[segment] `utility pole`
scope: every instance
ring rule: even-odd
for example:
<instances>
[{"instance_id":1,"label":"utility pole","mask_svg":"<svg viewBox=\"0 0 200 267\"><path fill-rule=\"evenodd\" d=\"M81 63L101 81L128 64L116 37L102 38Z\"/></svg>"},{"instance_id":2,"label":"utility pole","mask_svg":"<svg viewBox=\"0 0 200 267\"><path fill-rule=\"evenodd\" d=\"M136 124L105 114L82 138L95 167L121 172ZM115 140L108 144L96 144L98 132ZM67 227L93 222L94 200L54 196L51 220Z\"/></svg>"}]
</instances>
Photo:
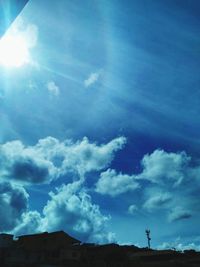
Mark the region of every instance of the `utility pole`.
<instances>
[{"instance_id":1,"label":"utility pole","mask_svg":"<svg viewBox=\"0 0 200 267\"><path fill-rule=\"evenodd\" d=\"M152 248L151 247L150 242L151 241L150 234L150 230L148 229L146 229L145 233L146 231L146 233L148 245L148 249Z\"/></svg>"}]
</instances>

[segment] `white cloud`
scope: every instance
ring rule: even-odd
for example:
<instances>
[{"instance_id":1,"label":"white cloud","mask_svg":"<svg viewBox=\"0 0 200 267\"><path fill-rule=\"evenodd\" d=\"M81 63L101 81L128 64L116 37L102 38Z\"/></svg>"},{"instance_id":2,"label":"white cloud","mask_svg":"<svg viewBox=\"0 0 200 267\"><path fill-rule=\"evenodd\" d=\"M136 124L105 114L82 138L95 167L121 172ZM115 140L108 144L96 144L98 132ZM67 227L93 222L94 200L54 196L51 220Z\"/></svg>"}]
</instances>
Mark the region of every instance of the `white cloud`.
<instances>
[{"instance_id":1,"label":"white cloud","mask_svg":"<svg viewBox=\"0 0 200 267\"><path fill-rule=\"evenodd\" d=\"M82 241L104 243L113 242L115 237L114 233L107 231L106 226L111 216L102 214L98 205L92 203L91 196L84 190L83 185L85 178L85 173L92 171L100 171L108 166L114 158L116 152L123 147L126 141L125 137L118 137L105 144L100 144L92 143L86 138L76 142L69 140L61 142L57 139L52 137L49 137L39 140L37 144L30 146L26 146L20 141L12 141L0 145L0 172L1 178L5 181L12 181L13 185L9 185L10 189L3 189L4 193L0 196L1 208L0 212L2 216L6 209L8 216L1 220L2 224L2 230L11 230L17 235L43 231L49 230L53 231L62 229L74 236L81 239ZM28 196L25 191L21 186L36 184L49 183L53 180L57 179L62 176L66 178L67 185L60 186L54 193L50 192L50 199L44 207L43 213L28 210ZM68 176L73 174L76 178L77 182L69 183ZM15 191L20 192L19 197L10 197L10 191ZM15 209L12 205L16 205Z\"/></svg>"},{"instance_id":2,"label":"white cloud","mask_svg":"<svg viewBox=\"0 0 200 267\"><path fill-rule=\"evenodd\" d=\"M141 162L142 170L139 174L134 174L130 175L126 174L118 173L114 170L109 169L101 173L100 177L95 186L95 191L101 194L116 197L129 191L139 190L140 198L136 197L134 201L137 206L139 205L148 212L157 212L159 209L165 212L166 216L170 222L179 220L188 219L192 216L193 212L197 212L199 210L197 198L197 193L193 194L199 186L199 178L200 168L198 164L194 165L191 158L184 152L167 152L163 150L156 150L150 154L144 155L144 156Z\"/></svg>"},{"instance_id":3,"label":"white cloud","mask_svg":"<svg viewBox=\"0 0 200 267\"><path fill-rule=\"evenodd\" d=\"M180 243L178 244L177 244L176 248L178 251L191 250L192 249L193 250L200 251L200 245L194 244L196 243L192 243L184 244Z\"/></svg>"},{"instance_id":4,"label":"white cloud","mask_svg":"<svg viewBox=\"0 0 200 267\"><path fill-rule=\"evenodd\" d=\"M142 160L142 165L143 169L141 173L137 177L138 181L142 179L150 181L148 188L145 188L143 192L144 199L143 208L150 212L153 212L161 208L165 213L168 218L169 222L171 222L185 219L189 219L192 215L192 211L196 208L192 200L196 197L191 195L192 190L198 185L198 180L199 166L191 166L191 158L184 152L179 152L175 153L171 152L166 152L162 150L155 150L153 153L145 155Z\"/></svg>"},{"instance_id":5,"label":"white cloud","mask_svg":"<svg viewBox=\"0 0 200 267\"><path fill-rule=\"evenodd\" d=\"M138 188L140 186L139 185L136 181L134 176L132 176L120 173L118 175L115 170L109 169L107 171L103 172L100 174L100 178L96 184L96 186L95 191L101 194L106 194L111 196L114 197L123 193L125 193L129 191L132 191Z\"/></svg>"},{"instance_id":6,"label":"white cloud","mask_svg":"<svg viewBox=\"0 0 200 267\"><path fill-rule=\"evenodd\" d=\"M22 184L40 183L48 183L53 180L57 179L61 176L65 176L72 173L79 178L83 179L86 172L102 170L108 166L114 158L115 152L122 148L126 141L125 137L120 137L113 140L106 144L98 145L94 143L90 143L87 138L83 138L83 140L77 142L73 142L70 140L66 140L63 142L51 137L46 137L46 138L39 140L37 144L33 146L26 146L20 141L13 141L0 145L0 175L5 180L14 180Z\"/></svg>"},{"instance_id":7,"label":"white cloud","mask_svg":"<svg viewBox=\"0 0 200 267\"><path fill-rule=\"evenodd\" d=\"M172 183L173 186L177 186L180 185L184 178L187 170L188 165L191 159L185 152L175 153L168 153L163 150L155 150L152 154L148 154L143 157L142 162L143 172L137 177L143 179L150 180L151 182L160 184L161 183Z\"/></svg>"},{"instance_id":8,"label":"white cloud","mask_svg":"<svg viewBox=\"0 0 200 267\"><path fill-rule=\"evenodd\" d=\"M60 92L60 90L58 86L56 85L54 81L49 81L47 84L47 88L50 94L50 95L55 96L59 96Z\"/></svg>"},{"instance_id":9,"label":"white cloud","mask_svg":"<svg viewBox=\"0 0 200 267\"><path fill-rule=\"evenodd\" d=\"M65 170L69 167L73 167L73 168L77 169L80 174L83 174L87 172L94 171L99 171L109 166L113 159L115 154L118 150L122 149L125 143L126 143L126 139L124 137L120 137L114 139L108 143L107 144L103 144L99 146L97 144L93 143L89 143L89 139L85 138L80 142L75 143L75 144L70 147L70 151L66 151L68 152L68 157L65 157L62 168Z\"/></svg>"},{"instance_id":10,"label":"white cloud","mask_svg":"<svg viewBox=\"0 0 200 267\"><path fill-rule=\"evenodd\" d=\"M3 179L11 181L12 180L21 184L38 183L42 183L49 182L53 179L55 179L57 174L57 170L53 163L44 156L40 154L34 146L25 147L21 141L13 141L0 145L0 174Z\"/></svg>"},{"instance_id":11,"label":"white cloud","mask_svg":"<svg viewBox=\"0 0 200 267\"><path fill-rule=\"evenodd\" d=\"M21 141L14 141L5 143L0 145L0 174L3 181L11 181L17 185L9 185L8 189L3 188L0 196L1 210L2 215L5 209L8 209L9 218L5 217L4 229L9 230L13 228L16 234L28 233L49 230L57 230L62 229L68 232L72 235L84 241L97 242L103 243L113 241L115 237L113 233L108 232L106 226L111 216L102 214L99 206L93 203L91 197L83 186L85 181L85 174L93 171L98 172L102 171L95 187L96 192L109 195L115 197L127 192L134 192L137 188L140 198L131 199L128 210L129 214L135 214L138 207L142 207L145 211L154 212L159 209L165 212L170 222L189 218L192 216L194 207L187 200L195 198L196 207L200 203L196 200L196 196L189 195L192 191L187 188L195 189L199 181L199 166L190 165L190 158L184 152L178 153L169 153L159 150L155 150L152 154L144 156L142 162L143 169L140 174L135 174L131 175L119 173L112 169L104 170L109 167L117 151L123 148L126 142L125 137L118 137L105 144L99 144L92 142L85 138L76 142L68 139L61 142L57 139L52 137L48 137L39 140L37 144L30 146L25 146ZM41 214L36 211L28 211L28 195L20 185L48 183L60 177L65 178L66 184L59 187L54 193L50 192L50 199L45 206ZM11 201L12 192L18 190L19 194L19 198L15 196L15 202ZM13 208L12 203L15 203L17 209ZM184 183L189 186L186 188ZM74 182L71 181L75 178Z\"/></svg>"},{"instance_id":12,"label":"white cloud","mask_svg":"<svg viewBox=\"0 0 200 267\"><path fill-rule=\"evenodd\" d=\"M191 211L188 210L182 207L178 207L180 206L173 208L171 212L169 214L168 218L170 222L186 219L188 219L192 217L192 215Z\"/></svg>"},{"instance_id":13,"label":"white cloud","mask_svg":"<svg viewBox=\"0 0 200 267\"><path fill-rule=\"evenodd\" d=\"M183 242L183 240L179 237L174 240L175 241L169 242L164 242L156 248L160 250L170 249L174 249L178 251L190 250L192 249L198 251L200 251L200 245L198 241L198 245L196 242L192 242L188 243L189 242Z\"/></svg>"},{"instance_id":14,"label":"white cloud","mask_svg":"<svg viewBox=\"0 0 200 267\"><path fill-rule=\"evenodd\" d=\"M85 173L93 171L99 171L105 168L110 164L113 159L115 154L118 150L122 149L127 140L123 137L119 137L112 140L106 144L97 145L96 143L90 143L88 138L84 137L81 141L73 142L70 140L66 140L63 142L59 142L57 139L50 137L40 140L36 146L37 151L50 160L57 163L59 170L60 175L65 175L69 172L72 171L82 178Z\"/></svg>"},{"instance_id":15,"label":"white cloud","mask_svg":"<svg viewBox=\"0 0 200 267\"><path fill-rule=\"evenodd\" d=\"M103 70L101 69L96 72L90 73L89 77L84 81L84 83L85 87L89 87L96 83L100 78L102 76Z\"/></svg>"},{"instance_id":16,"label":"white cloud","mask_svg":"<svg viewBox=\"0 0 200 267\"><path fill-rule=\"evenodd\" d=\"M114 240L109 240L114 237L112 233L108 233L106 230L106 224L110 217L106 216L101 213L98 205L92 203L92 199L81 187L81 182L75 182L71 184L63 185L57 189L56 193L51 192L50 195L51 199L49 200L47 204L44 208L44 214L46 222L46 229L51 230L63 229L68 233L86 242L91 242L106 243Z\"/></svg>"},{"instance_id":17,"label":"white cloud","mask_svg":"<svg viewBox=\"0 0 200 267\"><path fill-rule=\"evenodd\" d=\"M27 211L22 214L21 220L19 224L13 229L12 233L16 236L22 235L29 234L37 233L45 231L44 226L45 225L44 222L45 219L41 217L40 213L36 211Z\"/></svg>"},{"instance_id":18,"label":"white cloud","mask_svg":"<svg viewBox=\"0 0 200 267\"><path fill-rule=\"evenodd\" d=\"M22 216L23 213L27 211L28 205L28 195L25 190L21 187L19 186L13 185L7 182L1 182L0 185L0 221L0 231L4 231L3 232L11 230L17 225L21 222Z\"/></svg>"},{"instance_id":19,"label":"white cloud","mask_svg":"<svg viewBox=\"0 0 200 267\"><path fill-rule=\"evenodd\" d=\"M20 212L20 220L12 224L14 228L12 232L16 235L28 234L46 231L57 231L62 229L72 236L84 242L109 243L115 241L115 234L107 230L107 223L112 218L108 215L103 215L100 210L99 206L93 203L91 197L84 189L81 181L77 181L66 185L63 185L56 189L56 192L50 192L49 194L50 198L44 207L42 214L36 211L28 211L27 207ZM18 219L10 215L9 219L16 220Z\"/></svg>"},{"instance_id":20,"label":"white cloud","mask_svg":"<svg viewBox=\"0 0 200 267\"><path fill-rule=\"evenodd\" d=\"M144 198L143 208L152 212L160 207L165 211L169 221L172 222L191 218L193 214L199 211L199 203L197 195L197 190L200 181L199 177L200 171L200 167L197 160L195 165L191 157L184 152L166 152L162 150L155 150L152 154L148 154L143 157L142 164L143 169L140 174L136 175L139 183L140 179L142 184L143 179L149 181L148 187L141 192Z\"/></svg>"},{"instance_id":21,"label":"white cloud","mask_svg":"<svg viewBox=\"0 0 200 267\"><path fill-rule=\"evenodd\" d=\"M156 209L161 209L166 208L166 205L172 200L172 196L168 193L155 193L155 195L150 197L145 203L144 202L143 208L147 209L148 211L152 211Z\"/></svg>"},{"instance_id":22,"label":"white cloud","mask_svg":"<svg viewBox=\"0 0 200 267\"><path fill-rule=\"evenodd\" d=\"M133 204L129 206L128 211L129 214L134 215L138 209L139 208L135 205Z\"/></svg>"},{"instance_id":23,"label":"white cloud","mask_svg":"<svg viewBox=\"0 0 200 267\"><path fill-rule=\"evenodd\" d=\"M96 184L96 191L102 194L106 194L116 196L129 191L139 188L143 180L149 181L153 184L147 187L150 188L157 185L158 189L154 196L148 197L148 201L145 203L145 207L155 206L161 204L167 203L170 199L169 195L161 195L157 192L160 190L163 191L164 187L174 189L181 185L182 181L188 181L188 177L192 174L192 178L196 177L199 172L199 168L190 168L189 165L191 159L185 152L175 153L169 153L162 150L156 150L151 154L145 154L141 162L142 168L141 173L129 175L120 173L119 174L114 170L108 170L100 174L100 178Z\"/></svg>"}]
</instances>

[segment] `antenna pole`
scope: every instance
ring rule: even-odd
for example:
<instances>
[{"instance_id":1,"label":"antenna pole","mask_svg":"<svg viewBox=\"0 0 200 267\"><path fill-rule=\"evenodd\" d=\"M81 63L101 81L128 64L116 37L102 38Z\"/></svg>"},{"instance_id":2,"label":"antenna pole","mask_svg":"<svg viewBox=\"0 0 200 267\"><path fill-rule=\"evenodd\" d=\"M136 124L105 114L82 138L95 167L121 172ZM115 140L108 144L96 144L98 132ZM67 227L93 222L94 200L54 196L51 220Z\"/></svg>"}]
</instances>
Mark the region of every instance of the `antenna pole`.
<instances>
[{"instance_id":1,"label":"antenna pole","mask_svg":"<svg viewBox=\"0 0 200 267\"><path fill-rule=\"evenodd\" d=\"M150 243L151 239L150 234L150 230L148 229L146 229L145 233L146 231L146 233L148 245L148 249L152 248L151 247Z\"/></svg>"}]
</instances>

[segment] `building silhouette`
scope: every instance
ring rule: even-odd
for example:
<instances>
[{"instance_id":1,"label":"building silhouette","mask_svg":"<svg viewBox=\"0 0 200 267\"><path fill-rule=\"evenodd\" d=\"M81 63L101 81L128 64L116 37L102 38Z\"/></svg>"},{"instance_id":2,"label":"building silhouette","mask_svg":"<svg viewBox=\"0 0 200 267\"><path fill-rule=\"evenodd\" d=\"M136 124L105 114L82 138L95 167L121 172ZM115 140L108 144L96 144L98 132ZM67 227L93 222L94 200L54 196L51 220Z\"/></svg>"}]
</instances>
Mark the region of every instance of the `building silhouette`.
<instances>
[{"instance_id":1,"label":"building silhouette","mask_svg":"<svg viewBox=\"0 0 200 267\"><path fill-rule=\"evenodd\" d=\"M72 237L63 231L58 231L50 233L46 232L37 234L23 235L16 238L10 234L0 234L0 267L140 267L146 267L150 266L159 267L181 266L194 267L200 266L200 253L193 250L189 250L182 253L172 250L162 250L160 251L147 248L141 248L131 245L127 245L121 246L117 244L110 244L100 245L89 243L82 243L78 240Z\"/></svg>"}]
</instances>

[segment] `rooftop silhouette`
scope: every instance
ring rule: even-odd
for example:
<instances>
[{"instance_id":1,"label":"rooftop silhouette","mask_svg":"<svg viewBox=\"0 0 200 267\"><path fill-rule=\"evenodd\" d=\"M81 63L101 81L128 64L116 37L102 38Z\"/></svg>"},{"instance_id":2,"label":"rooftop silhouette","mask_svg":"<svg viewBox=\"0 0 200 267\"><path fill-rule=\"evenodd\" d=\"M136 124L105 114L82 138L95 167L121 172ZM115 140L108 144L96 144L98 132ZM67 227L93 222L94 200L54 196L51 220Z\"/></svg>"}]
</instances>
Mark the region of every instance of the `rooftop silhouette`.
<instances>
[{"instance_id":1,"label":"rooftop silhouette","mask_svg":"<svg viewBox=\"0 0 200 267\"><path fill-rule=\"evenodd\" d=\"M147 248L139 248L133 245L127 245L121 246L117 244L108 244L100 245L88 243L84 243L72 237L63 231L57 231L57 232L32 234L19 236L15 238L10 234L0 234L0 266L7 267L32 267L53 266L57 267L72 266L88 267L97 266L116 266L122 267L147 266L193 266L200 266L200 253L193 250L184 251L184 253L173 250L154 250Z\"/></svg>"}]
</instances>

